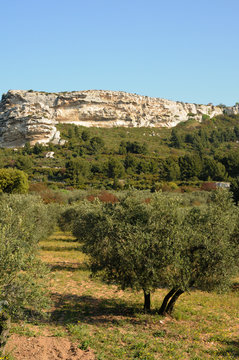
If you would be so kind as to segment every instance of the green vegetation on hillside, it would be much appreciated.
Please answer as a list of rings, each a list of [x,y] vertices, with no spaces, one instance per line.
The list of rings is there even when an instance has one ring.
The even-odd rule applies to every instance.
[[[153,191],[164,187],[165,183],[173,182],[168,188],[174,189],[188,185],[200,187],[202,182],[209,181],[231,181],[239,175],[239,115],[226,116],[222,115],[211,119],[206,118],[200,123],[192,119],[180,124],[173,129],[161,128],[86,128],[70,124],[59,124],[58,127],[65,142],[62,146],[50,144],[46,146],[39,144],[31,147],[28,143],[21,149],[0,149],[0,168],[13,168],[21,170],[27,173],[31,183],[43,182],[53,188],[97,188],[116,189],[134,187],[140,189],[149,189]],[[54,153],[52,159],[45,156],[50,151]]]

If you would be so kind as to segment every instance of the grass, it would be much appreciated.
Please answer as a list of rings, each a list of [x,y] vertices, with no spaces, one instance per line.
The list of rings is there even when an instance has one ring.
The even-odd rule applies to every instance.
[[[57,232],[41,245],[41,256],[44,262],[51,266],[53,276],[48,286],[53,302],[49,320],[44,323],[16,323],[12,331],[29,336],[36,336],[44,334],[60,337],[70,337],[82,350],[93,349],[98,360],[127,359],[153,360],[160,359],[202,360],[207,359],[239,359],[239,290],[224,294],[211,294],[198,291],[182,295],[177,302],[173,318],[164,318],[158,315],[155,311],[159,306],[167,290],[158,290],[153,295],[153,315],[142,313],[143,294],[134,292],[118,290],[116,286],[104,284],[100,279],[90,277],[90,273],[87,267],[87,259],[81,251],[81,245],[70,235]]]

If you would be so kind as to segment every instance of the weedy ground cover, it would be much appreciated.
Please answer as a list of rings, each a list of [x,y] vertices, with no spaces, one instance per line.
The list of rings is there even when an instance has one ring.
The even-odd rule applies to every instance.
[[[206,359],[239,359],[239,292],[237,286],[228,294],[217,294],[194,291],[189,294],[183,294],[177,302],[173,318],[158,316],[157,311],[167,290],[159,289],[152,295],[152,314],[144,314],[142,310],[143,302],[143,294],[130,291],[118,290],[117,286],[104,284],[100,279],[92,278],[87,267],[87,259],[81,251],[81,246],[73,237],[66,233],[56,232],[47,240],[41,243],[41,256],[44,262],[51,266],[52,278],[48,285],[53,303],[48,320],[44,322],[25,322],[15,324],[12,331],[29,336],[36,336],[44,334],[60,337],[70,337],[82,350],[93,349],[98,360],[124,359],[154,360],[159,359],[201,360]]]

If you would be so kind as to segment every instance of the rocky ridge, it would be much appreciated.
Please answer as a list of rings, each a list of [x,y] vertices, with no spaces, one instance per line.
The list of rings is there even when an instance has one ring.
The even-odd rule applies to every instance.
[[[0,104],[0,147],[14,147],[23,146],[27,141],[34,145],[36,142],[45,144],[49,142],[57,143],[61,143],[60,134],[55,125],[61,123],[71,123],[88,127],[111,127],[115,126],[134,127],[172,127],[183,121],[193,116],[196,120],[201,121],[203,115],[207,115],[211,117],[225,113],[230,114],[239,114],[239,105],[224,108],[210,104],[206,105],[194,104],[168,100],[159,98],[155,98],[122,92],[99,90],[78,91],[61,93],[50,93],[33,91],[11,90],[2,96]]]

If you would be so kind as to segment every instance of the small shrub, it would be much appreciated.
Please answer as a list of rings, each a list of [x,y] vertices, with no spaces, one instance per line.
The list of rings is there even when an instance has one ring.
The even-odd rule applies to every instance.
[[[217,189],[216,184],[217,183],[211,182],[206,182],[205,184],[204,182],[201,186],[201,190],[208,191],[212,191]]]
[[[100,194],[96,195],[88,195],[86,198],[88,201],[93,202],[97,197],[101,202],[106,203],[115,203],[119,201],[119,199],[114,195],[113,194],[106,191],[102,191]]]
[[[105,191],[101,192],[98,196],[98,197],[101,202],[108,203],[115,203],[119,201],[117,197],[111,193],[107,192],[108,191]]]
[[[63,197],[60,193],[49,188],[43,183],[42,182],[40,183],[35,183],[30,185],[29,190],[30,192],[38,194],[42,199],[45,204],[54,203],[63,203],[64,201]]]
[[[206,114],[203,114],[202,117],[202,121],[205,121],[210,119],[210,116]]]
[[[89,340],[85,340],[81,341],[81,342],[78,346],[81,350],[85,351],[88,350],[90,342]]]

